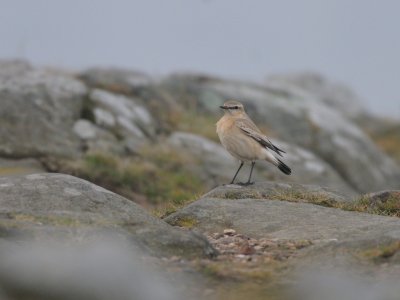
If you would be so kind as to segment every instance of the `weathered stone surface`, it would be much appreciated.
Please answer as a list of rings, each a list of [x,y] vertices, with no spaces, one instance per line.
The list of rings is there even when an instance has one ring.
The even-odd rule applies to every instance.
[[[379,283],[384,289],[376,291],[377,300],[383,295],[396,294],[398,284],[393,284],[393,278],[400,276],[400,228],[399,218],[376,215],[325,207],[308,203],[302,203],[302,197],[324,204],[330,201],[347,201],[333,192],[314,186],[302,186],[297,184],[259,183],[254,186],[244,187],[230,185],[217,188],[164,220],[178,226],[188,226],[207,233],[212,241],[221,240],[221,244],[216,245],[228,256],[235,249],[241,253],[233,256],[242,259],[242,269],[246,268],[247,262],[258,258],[257,251],[273,251],[277,245],[283,245],[281,250],[273,257],[284,259],[284,249],[295,249],[283,268],[272,276],[280,276],[280,283],[286,299],[342,299],[340,295],[353,295],[361,299],[365,294],[356,290],[342,293],[343,289],[368,286],[371,281]],[[343,281],[323,282],[329,278],[333,280],[338,273],[346,281],[347,285]],[[220,274],[229,274],[230,267],[224,267]],[[236,243],[240,238],[247,239],[247,243],[242,241],[242,245]],[[387,193],[378,193],[386,199]],[[334,289],[326,289],[327,285]]]
[[[2,233],[15,231],[30,235],[36,238],[45,235],[41,227],[47,228],[51,232],[53,228],[64,230],[67,235],[73,235],[77,228],[110,228],[129,232],[132,239],[152,253],[165,256],[171,255],[202,256],[212,255],[214,251],[203,236],[173,228],[164,222],[150,215],[142,208],[133,202],[91,183],[68,175],[44,173],[9,178],[0,176],[0,225]],[[58,236],[59,230],[53,230]]]
[[[237,162],[218,144],[201,136],[189,133],[181,132],[175,132],[168,138],[167,142],[178,151],[184,153],[188,153],[196,163],[197,167],[192,170],[194,172],[203,180],[210,182],[211,185],[215,185],[224,181],[231,177],[237,167]]]
[[[80,78],[85,81],[88,85],[96,87],[105,88],[119,92],[126,92],[130,93],[137,88],[148,85],[152,81],[149,76],[141,72],[136,72],[131,70],[127,70],[115,68],[92,68],[80,74]]]
[[[142,261],[142,253],[134,248],[131,243],[116,237],[110,233],[94,239],[90,237],[88,232],[87,236],[80,236],[81,240],[77,240],[72,244],[55,239],[45,244],[38,242],[7,242],[0,240],[0,291],[1,299],[25,299],[40,300],[45,299],[60,300],[75,299],[96,300],[122,299],[159,300],[174,300],[183,299],[177,289],[167,282],[168,275],[163,272],[153,269]],[[185,282],[185,278],[180,278],[180,282]]]
[[[1,103],[0,110],[0,137],[1,141],[0,150],[0,156],[19,158],[26,157],[35,157],[45,155],[65,155],[70,156],[77,152],[79,147],[79,141],[75,136],[72,129],[75,120],[79,118],[82,106],[82,99],[86,92],[84,85],[71,77],[38,69],[32,69],[23,63],[18,62],[14,64],[6,62],[6,70],[13,70],[6,74],[3,69],[0,78],[0,99]],[[0,63],[0,69],[4,68]]]
[[[216,108],[227,99],[236,99],[244,103],[250,116],[259,124],[267,127],[270,132],[285,141],[299,145],[313,152],[332,166],[339,175],[355,189],[360,192],[368,192],[381,189],[398,187],[400,180],[400,168],[372,142],[358,126],[347,118],[338,110],[321,101],[319,93],[315,94],[308,90],[282,81],[275,80],[268,82],[264,85],[258,85],[241,81],[231,81],[197,76],[172,76],[162,84],[169,87],[170,92],[175,93],[184,105],[191,105],[185,101],[196,101],[196,109],[212,113],[216,113]]]
[[[316,201],[318,197],[325,201],[342,202],[351,202],[354,198],[343,196],[340,192],[327,188],[314,185],[307,185],[295,183],[283,182],[257,182],[252,185],[244,186],[242,185],[232,184],[220,186],[205,194],[202,198],[242,199],[248,198],[261,199],[277,199],[299,201],[303,200],[305,201],[313,197]]]
[[[75,133],[83,140],[92,139],[96,138],[96,129],[94,125],[90,122],[87,120],[81,119],[77,121],[76,121],[73,128]]]
[[[33,69],[31,65],[27,62],[22,60],[0,60],[0,80],[5,80],[10,79],[17,76],[21,76],[25,73],[32,70]]]
[[[309,93],[316,96],[321,101],[333,108],[339,111],[346,116],[350,118],[359,118],[367,114],[367,113],[361,102],[361,99],[348,87],[343,84],[329,81],[319,74],[310,72],[304,72],[302,73],[297,73],[274,75],[268,77],[265,83],[278,82],[283,83],[287,85],[291,85],[303,89]]]
[[[94,89],[90,94],[90,99],[92,100],[96,107],[94,111],[96,121],[98,125],[102,125],[109,129],[112,129],[120,131],[122,136],[128,137],[131,136],[139,138],[143,138],[147,135],[151,136],[154,135],[154,126],[151,114],[150,114],[146,108],[136,103],[134,99],[121,95],[111,93],[107,91],[98,89]]]
[[[400,220],[396,218],[353,212],[306,203],[300,203],[268,199],[278,199],[296,201],[301,201],[301,197],[319,197],[314,199],[336,200],[343,201],[340,197],[316,187],[298,187],[285,184],[267,183],[262,188],[259,184],[254,189],[235,186],[228,186],[216,189],[207,194],[202,198],[166,218],[167,223],[178,224],[180,220],[190,220],[194,227],[203,231],[216,232],[226,228],[231,228],[240,233],[253,237],[262,237],[282,239],[303,239],[315,242],[341,242],[346,240],[387,238],[396,239],[400,238]]]
[[[309,184],[316,185],[330,188],[339,191],[341,194],[350,196],[356,194],[355,190],[331,165],[312,152],[300,146],[286,143],[278,139],[272,139],[274,143],[286,151],[283,159],[292,169],[292,174],[288,176],[284,174],[275,167],[265,162],[255,164],[262,167],[258,168],[258,170],[264,179],[282,182]]]

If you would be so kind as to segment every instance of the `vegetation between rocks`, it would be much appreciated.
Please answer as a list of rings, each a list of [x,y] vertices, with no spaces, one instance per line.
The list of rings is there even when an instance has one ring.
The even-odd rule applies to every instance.
[[[205,113],[196,114],[193,112],[187,112],[182,114],[178,118],[179,122],[176,123],[176,129],[180,131],[188,132],[196,134],[214,141],[219,143],[218,137],[216,133],[216,127],[215,125],[218,120],[215,116],[209,115],[203,114]]]
[[[264,199],[308,203],[328,207],[350,211],[354,211],[380,215],[400,217],[400,201],[398,197],[394,195],[390,195],[383,201],[373,201],[368,194],[360,196],[352,201],[344,202],[346,201],[339,201],[329,193],[321,192],[304,191],[293,189],[276,189],[263,195],[262,191],[247,189],[238,191],[234,190],[225,192],[221,197],[227,199],[242,199],[246,198],[257,199]]]
[[[259,239],[254,239],[238,233],[232,229],[225,229],[222,233],[218,232],[206,235],[211,244],[218,250],[219,254],[214,260],[210,260],[204,259],[193,263],[196,268],[214,282],[216,299],[244,299],[246,295],[251,297],[251,299],[279,299],[280,292],[278,288],[279,277],[284,275],[289,269],[288,262],[299,255],[301,249],[306,248],[312,245],[311,241],[303,240],[296,241],[288,240],[280,240],[263,238]]]
[[[377,145],[389,155],[393,158],[398,162],[400,162],[400,125],[396,124],[386,124],[379,130],[375,132],[371,132],[367,130],[366,131]]]
[[[376,247],[376,248],[366,250],[362,252],[361,253],[362,256],[372,260],[377,263],[384,262],[394,256],[395,254],[400,252],[400,241],[396,241],[389,244],[384,245]]]
[[[88,153],[82,159],[72,162],[67,162],[60,166],[61,171],[90,181],[111,190],[128,198],[146,207],[155,209],[154,212],[158,215],[168,214],[203,193],[205,188],[198,178],[184,168],[187,158],[172,151],[167,147],[160,146],[143,148],[138,156],[132,157],[119,157],[115,155],[103,153]]]
[[[393,196],[388,197],[385,201],[378,201],[372,202],[370,197],[366,194],[359,197],[353,201],[349,202],[343,202],[335,200],[328,194],[306,192],[287,190],[280,190],[268,198],[270,199],[294,202],[304,202],[322,206],[336,208],[349,211],[354,211],[367,213],[388,216],[400,217],[400,203],[399,199]]]

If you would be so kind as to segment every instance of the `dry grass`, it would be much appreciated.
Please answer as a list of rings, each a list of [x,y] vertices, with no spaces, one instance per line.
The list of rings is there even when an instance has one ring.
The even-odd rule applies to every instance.
[[[375,248],[366,250],[360,253],[362,257],[365,257],[374,261],[378,263],[383,262],[389,259],[394,256],[394,255],[400,251],[400,241],[396,241],[386,245],[382,245]]]
[[[283,190],[275,190],[275,193],[268,198],[272,199],[293,202],[301,202],[310,203],[322,206],[329,207],[338,207],[339,202],[335,201],[332,197],[327,194],[321,193],[316,193],[294,190],[287,189]]]
[[[367,132],[376,144],[384,151],[394,159],[398,162],[400,162],[400,125],[394,123],[390,123],[385,126],[379,130],[374,132]]]
[[[355,211],[379,215],[388,216],[400,217],[400,201],[394,197],[389,197],[385,202],[377,201],[372,203],[368,195],[362,195],[353,202],[349,203],[344,203],[339,206],[339,208],[350,211]]]
[[[81,160],[74,162],[69,162],[63,166],[62,171],[87,180],[113,191],[137,202],[146,207],[155,209],[155,213],[160,216],[170,213],[190,201],[196,196],[204,192],[205,188],[197,177],[185,169],[186,158],[167,148],[162,146],[158,146],[150,148],[142,149],[141,155],[134,157],[120,157],[104,153],[91,153],[84,156]]]
[[[274,195],[267,197],[270,199],[293,202],[298,202],[309,203],[326,207],[336,208],[348,211],[354,211],[387,216],[400,217],[400,202],[398,198],[394,197],[390,197],[384,201],[378,201],[372,202],[368,195],[362,195],[352,201],[346,202],[342,202],[336,201],[328,195],[323,193],[312,193],[308,192],[294,191],[288,189],[286,190],[277,190]]]
[[[216,131],[216,122],[218,121],[218,117],[213,116],[202,113],[196,113],[193,111],[190,111],[177,115],[177,120],[175,129],[181,131],[193,133],[217,142],[219,141]]]

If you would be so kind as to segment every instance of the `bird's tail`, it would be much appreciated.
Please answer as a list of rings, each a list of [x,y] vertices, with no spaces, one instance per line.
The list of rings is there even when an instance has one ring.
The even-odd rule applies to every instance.
[[[289,175],[291,174],[291,170],[289,166],[288,166],[278,158],[274,156],[271,152],[266,149],[265,150],[265,160],[266,160],[271,163],[278,167],[280,171],[282,171],[284,174]]]
[[[279,159],[277,159],[277,167],[280,168],[278,169],[284,173],[284,174],[289,175],[291,174],[291,168],[288,166],[283,162]]]

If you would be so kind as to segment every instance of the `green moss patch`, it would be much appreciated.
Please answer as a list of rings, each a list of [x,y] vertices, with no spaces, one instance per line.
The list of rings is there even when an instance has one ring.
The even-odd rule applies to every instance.
[[[174,220],[170,225],[183,227],[187,228],[191,228],[193,227],[197,224],[197,220],[193,218],[189,217],[184,217]]]

